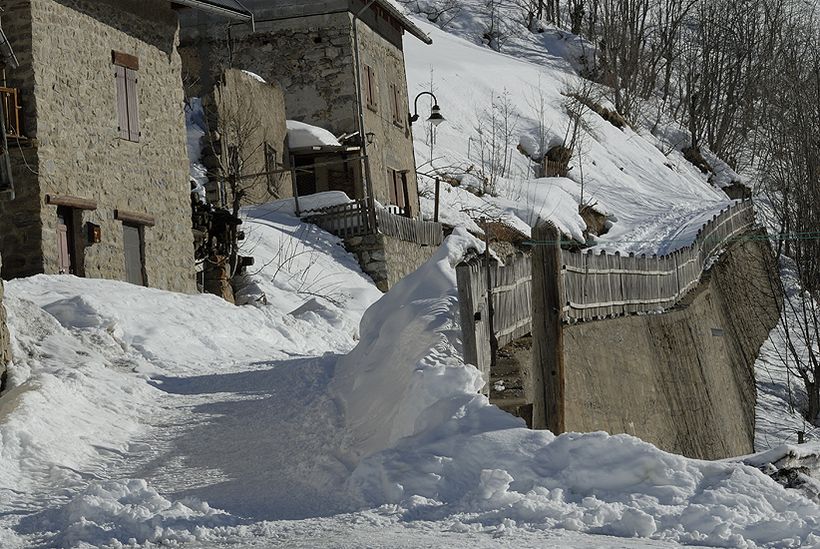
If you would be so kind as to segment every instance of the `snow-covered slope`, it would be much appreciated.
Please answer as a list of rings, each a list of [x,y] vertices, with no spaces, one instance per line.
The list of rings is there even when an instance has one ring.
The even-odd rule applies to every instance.
[[[714,213],[726,205],[727,197],[706,182],[706,177],[684,158],[679,150],[683,143],[669,143],[640,127],[618,129],[591,111],[583,117],[590,130],[584,132],[570,164],[569,178],[574,182],[575,190],[567,194],[566,179],[533,179],[530,160],[515,149],[518,144],[538,143],[543,138],[547,146],[562,143],[570,121],[565,111],[566,93],[579,85],[575,62],[581,54],[580,40],[560,30],[548,29],[539,34],[529,33],[522,27],[514,29],[500,53],[480,44],[485,20],[481,1],[464,0],[462,15],[448,26],[448,33],[425,21],[415,20],[434,39],[431,47],[410,38],[405,43],[410,96],[433,89],[447,122],[437,127],[435,143],[430,147],[429,126],[423,122],[429,112],[429,96],[419,99],[420,121],[413,125],[417,163],[425,173],[432,168],[455,175],[463,181],[462,187],[444,186],[443,199],[446,211],[441,220],[469,225],[464,212],[473,217],[484,215],[511,219],[514,215],[530,226],[540,217],[553,219],[568,234],[577,236],[584,226],[577,213],[581,180],[584,184],[584,202],[596,204],[618,220],[610,231],[599,244],[612,249],[654,253],[695,213]],[[488,196],[479,198],[463,189],[466,185],[478,186],[474,176],[481,168],[478,121],[485,120],[500,96],[506,96],[511,104],[512,160],[510,175],[498,183],[498,201]],[[421,183],[427,197],[422,206],[426,215],[432,216],[432,181],[423,177]],[[680,136],[680,131],[666,127],[657,134]]]

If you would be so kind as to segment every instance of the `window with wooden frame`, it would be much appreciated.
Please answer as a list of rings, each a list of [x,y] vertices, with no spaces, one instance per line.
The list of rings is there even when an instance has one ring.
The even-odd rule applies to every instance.
[[[139,102],[137,85],[138,81],[139,59],[135,56],[120,52],[112,51],[112,62],[114,66],[114,73],[116,84],[116,93],[118,124],[119,138],[138,143],[140,137]]]
[[[365,64],[363,68],[363,74],[364,80],[363,84],[365,96],[365,101],[368,108],[374,111],[378,110],[377,93],[377,85],[375,72],[371,66]]]
[[[387,177],[389,197],[389,203],[399,207],[403,212],[407,205],[404,184],[404,180],[402,172],[389,168],[387,170]]]
[[[395,125],[399,127],[404,127],[404,118],[405,118],[402,100],[402,96],[400,86],[391,83],[390,89],[392,112],[392,120]]]

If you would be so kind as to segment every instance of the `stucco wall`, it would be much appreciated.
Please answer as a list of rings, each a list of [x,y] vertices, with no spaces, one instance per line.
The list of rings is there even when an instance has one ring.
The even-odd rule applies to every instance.
[[[766,243],[748,242],[733,246],[713,268],[705,281],[684,307],[665,314],[626,317],[567,326],[564,331],[566,382],[566,418],[568,431],[588,431],[603,430],[613,433],[630,433],[669,451],[693,457],[713,459],[753,452],[755,401],[754,361],[760,347],[778,320],[778,301],[768,282],[776,270]]]
[[[286,169],[287,147],[287,133],[284,97],[281,89],[275,84],[261,82],[242,71],[233,69],[226,71],[205,106],[213,116],[211,127],[218,128],[220,147],[223,162],[227,162],[229,147],[238,147],[242,174],[247,175],[266,173],[266,144],[275,151],[275,169]],[[246,204],[259,204],[275,199],[293,196],[291,176],[289,171],[269,176],[264,175],[243,180],[240,184],[247,193]],[[217,140],[212,138],[211,144],[215,145]]]
[[[81,251],[86,276],[125,279],[122,224],[114,219],[114,209],[150,215],[156,219],[156,225],[145,229],[145,271],[149,286],[188,292],[195,291],[191,228],[190,191],[185,143],[181,62],[175,47],[178,38],[176,13],[162,0],[30,0],[30,10],[21,8],[4,15],[4,26],[25,27],[24,19],[29,18],[31,42],[17,41],[16,31],[11,44],[26,63],[19,77],[9,71],[23,90],[28,135],[35,145],[22,153],[39,176],[36,193],[20,190],[17,201],[5,204],[3,210],[13,212],[39,230],[39,239],[30,227],[26,233],[3,239],[2,246],[8,260],[7,276],[27,275],[36,272],[57,273],[56,208],[44,205],[46,194],[73,195],[98,201],[98,210],[83,212],[82,221],[98,224],[102,230],[102,241]],[[139,57],[138,86],[141,135],[139,143],[119,139],[112,53],[116,50]],[[22,261],[13,256],[19,241],[32,257]],[[34,179],[26,169],[17,169],[14,176],[22,181]],[[17,231],[2,215],[0,233]],[[28,219],[37,211],[40,220]]]

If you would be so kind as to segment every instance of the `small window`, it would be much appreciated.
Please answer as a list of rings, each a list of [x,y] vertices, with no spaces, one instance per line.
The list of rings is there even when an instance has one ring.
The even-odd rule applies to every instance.
[[[377,102],[377,86],[375,73],[372,67],[368,65],[364,65],[364,90],[366,98],[366,104],[369,109],[376,111],[378,107]]]
[[[137,92],[139,61],[135,56],[114,51],[112,55],[116,85],[116,93],[118,124],[119,136],[123,139],[134,142],[138,142],[140,137],[140,127],[138,103],[138,90]]]
[[[405,174],[402,172],[388,168],[388,181],[389,203],[398,207],[403,214],[407,205],[405,189]]]
[[[400,87],[391,83],[390,89],[391,93],[391,100],[393,123],[399,127],[404,127],[404,112]]]

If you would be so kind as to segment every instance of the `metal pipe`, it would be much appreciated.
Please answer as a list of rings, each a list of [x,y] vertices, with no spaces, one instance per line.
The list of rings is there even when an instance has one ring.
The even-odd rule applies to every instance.
[[[354,57],[356,85],[357,105],[359,124],[359,132],[362,150],[362,161],[364,180],[364,188],[366,196],[370,203],[369,214],[372,226],[376,228],[375,205],[375,197],[373,196],[372,175],[367,150],[367,139],[363,138],[366,135],[365,128],[361,74],[358,30],[357,23],[362,13],[375,3],[377,0],[368,0],[362,9],[355,13],[352,19],[352,27],[354,38]]]

